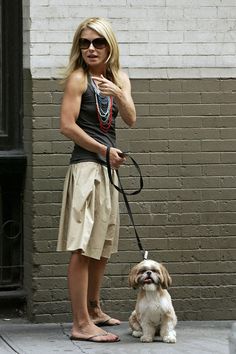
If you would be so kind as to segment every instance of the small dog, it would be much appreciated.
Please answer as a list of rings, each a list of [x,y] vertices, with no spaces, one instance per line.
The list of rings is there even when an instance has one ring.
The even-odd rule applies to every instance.
[[[139,292],[135,309],[132,313],[129,319],[129,324],[131,328],[133,336],[140,338],[141,342],[153,342],[155,335],[160,335],[163,341],[167,343],[176,343],[176,334],[175,327],[177,323],[177,318],[172,303],[170,295],[166,289],[171,285],[172,281],[167,269],[163,265],[152,260],[144,260],[132,268],[129,277],[129,285],[134,288],[139,288]]]

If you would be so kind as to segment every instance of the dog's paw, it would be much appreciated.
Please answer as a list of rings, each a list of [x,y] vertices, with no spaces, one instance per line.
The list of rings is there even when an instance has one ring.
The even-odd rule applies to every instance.
[[[128,330],[128,332],[131,336],[133,332],[133,331],[130,327]]]
[[[153,338],[151,336],[143,335],[142,337],[141,335],[140,341],[143,342],[150,343],[148,342],[153,342]]]
[[[163,337],[163,342],[168,343],[176,343],[176,334],[174,333],[169,333],[169,334]]]
[[[142,336],[142,332],[140,331],[135,331],[135,329],[132,333],[132,336],[138,338],[140,338]]]

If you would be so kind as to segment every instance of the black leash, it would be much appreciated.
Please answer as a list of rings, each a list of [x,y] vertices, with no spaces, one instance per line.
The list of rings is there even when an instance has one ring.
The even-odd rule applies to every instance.
[[[148,257],[148,251],[144,250],[135,225],[132,213],[127,197],[127,195],[135,195],[139,193],[143,188],[143,180],[140,168],[136,161],[128,154],[126,153],[122,153],[122,157],[125,156],[129,157],[133,163],[137,170],[139,174],[139,188],[136,190],[132,192],[125,192],[122,185],[118,171],[117,169],[116,171],[119,183],[119,186],[115,185],[113,180],[112,177],[110,161],[110,147],[107,147],[106,156],[106,160],[107,164],[108,174],[110,182],[123,196],[128,213],[134,229],[135,234],[139,248],[143,255],[143,259],[147,259]]]

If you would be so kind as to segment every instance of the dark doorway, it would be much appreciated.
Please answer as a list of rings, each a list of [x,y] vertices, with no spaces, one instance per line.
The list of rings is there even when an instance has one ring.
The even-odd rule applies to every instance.
[[[23,57],[22,48],[22,0],[0,0],[0,21],[1,41],[0,45],[1,49],[0,54],[0,302],[10,298],[21,298],[23,295],[23,194],[26,159],[23,149],[22,130],[23,114],[22,109],[23,105],[22,74],[22,61]]]

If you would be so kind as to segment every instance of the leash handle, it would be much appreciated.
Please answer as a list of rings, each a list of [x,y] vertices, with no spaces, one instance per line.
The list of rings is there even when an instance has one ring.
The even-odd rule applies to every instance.
[[[106,156],[106,160],[107,164],[108,174],[110,182],[123,196],[124,200],[130,219],[133,226],[138,245],[139,248],[143,255],[143,259],[146,260],[148,257],[148,251],[144,250],[141,243],[134,221],[132,213],[127,197],[127,195],[133,195],[137,194],[142,190],[143,186],[143,180],[140,168],[136,161],[129,155],[126,153],[122,153],[122,157],[127,156],[131,159],[139,173],[140,179],[140,185],[139,189],[133,192],[129,193],[125,192],[121,183],[120,177],[117,169],[116,171],[120,187],[116,186],[112,178],[111,168],[110,161],[110,147],[107,147]]]
[[[114,182],[112,178],[111,168],[110,161],[110,148],[108,145],[106,152],[106,159],[108,171],[109,178],[111,183],[119,192],[123,194],[124,193],[127,195],[135,195],[139,193],[140,193],[143,188],[143,180],[140,168],[136,161],[127,153],[123,153],[119,155],[122,157],[124,157],[126,156],[130,158],[137,170],[139,174],[139,188],[136,190],[132,192],[125,192],[124,189],[114,184]]]

